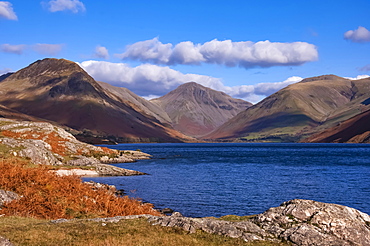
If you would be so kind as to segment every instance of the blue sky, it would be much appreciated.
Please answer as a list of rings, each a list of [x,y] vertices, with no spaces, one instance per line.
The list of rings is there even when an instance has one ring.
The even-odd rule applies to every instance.
[[[339,76],[355,78],[359,75],[370,75],[370,0],[334,1],[329,0],[277,1],[270,0],[262,1],[233,0],[225,1],[192,0],[184,1],[124,1],[70,0],[34,1],[9,0],[0,2],[0,74],[10,71],[16,71],[39,59],[48,57],[63,58],[77,62],[96,79],[125,87],[146,98],[161,96],[185,82],[194,81],[237,97],[255,102],[283,87],[304,78],[326,74],[335,74]]]

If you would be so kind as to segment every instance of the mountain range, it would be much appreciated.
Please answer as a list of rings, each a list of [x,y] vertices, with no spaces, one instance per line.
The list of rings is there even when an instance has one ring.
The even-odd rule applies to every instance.
[[[103,82],[96,81],[77,64],[68,60],[47,58],[33,63],[27,67],[14,73],[0,76],[0,116],[7,118],[14,118],[33,121],[47,121],[67,128],[83,141],[94,142],[104,141],[127,142],[184,142],[207,141],[228,141],[327,142],[369,142],[368,124],[370,115],[370,78],[352,80],[332,75],[326,75],[305,79],[280,90],[254,105],[240,99],[235,99],[224,93],[205,87],[194,82],[185,83],[162,97],[148,101],[125,88],[113,86]]]
[[[359,80],[351,80],[332,75],[326,75],[305,79],[298,83],[290,85],[282,89],[242,112],[205,137],[209,139],[233,139],[238,138],[247,141],[299,141],[313,134],[335,126],[341,122],[346,120],[368,109],[369,105],[365,102],[370,98],[370,78]]]

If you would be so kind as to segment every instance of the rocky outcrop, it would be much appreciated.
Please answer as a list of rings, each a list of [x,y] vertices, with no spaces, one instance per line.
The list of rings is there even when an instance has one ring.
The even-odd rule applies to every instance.
[[[20,196],[19,195],[15,193],[10,191],[0,190],[0,208],[6,203],[7,203],[20,198]]]
[[[90,167],[98,172],[99,175],[106,176],[117,176],[140,175],[144,173],[108,165],[108,163],[123,163],[150,158],[150,155],[139,151],[123,151],[99,147],[78,141],[73,135],[61,128],[46,122],[40,122],[20,121],[8,119],[0,119],[0,144],[7,153],[3,153],[30,159],[33,164],[61,166]]]
[[[1,236],[0,237],[0,246],[13,246],[13,244],[7,239]]]
[[[209,233],[221,235],[234,238],[241,238],[248,242],[259,241],[268,241],[274,243],[287,243],[287,245],[314,246],[331,246],[359,245],[363,246],[370,245],[370,216],[355,209],[340,205],[324,203],[308,200],[295,199],[284,203],[277,207],[271,208],[264,213],[253,216],[246,220],[237,222],[225,221],[219,219],[183,217],[180,213],[176,212],[169,216],[136,215],[128,216],[120,216],[108,218],[104,218],[88,219],[91,221],[105,223],[116,223],[121,220],[130,219],[146,218],[152,225],[156,225],[181,228],[191,233],[201,230]],[[52,223],[61,223],[69,221],[65,219],[53,220]]]
[[[264,240],[279,242],[284,241],[296,245],[370,245],[370,216],[355,209],[340,205],[323,203],[310,200],[303,200],[297,199],[282,203],[281,206],[273,208],[246,221],[238,222],[232,222],[209,219],[181,217],[178,213],[168,217],[153,217],[149,219],[152,224],[173,227],[179,227],[190,232],[194,232],[199,229],[207,232],[235,238],[242,238],[247,241]]]

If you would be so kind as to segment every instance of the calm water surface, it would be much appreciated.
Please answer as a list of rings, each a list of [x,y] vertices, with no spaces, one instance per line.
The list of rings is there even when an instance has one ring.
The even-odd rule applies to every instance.
[[[118,189],[124,189],[129,196],[141,198],[145,201],[151,202],[158,208],[168,207],[180,212],[184,215],[193,217],[220,216],[229,214],[246,215],[260,213],[271,207],[280,205],[284,201],[297,198],[340,204],[356,208],[363,212],[370,214],[370,145],[346,144],[271,144],[264,143],[252,144],[241,143],[212,144],[123,144],[107,147],[125,150],[134,150],[139,149],[154,156],[151,160],[145,160],[134,163],[117,164],[116,166],[140,171],[151,174],[143,176],[85,178],[90,180],[116,185]]]

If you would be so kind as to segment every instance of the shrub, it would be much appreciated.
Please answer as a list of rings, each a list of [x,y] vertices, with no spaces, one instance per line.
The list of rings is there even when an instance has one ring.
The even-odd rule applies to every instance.
[[[102,189],[92,190],[91,186],[82,182],[78,176],[59,176],[49,170],[44,166],[30,167],[27,161],[14,157],[10,158],[0,158],[0,188],[18,193],[22,198],[6,204],[0,212],[0,214],[20,216],[49,219],[66,218],[108,217],[141,214],[161,215],[158,211],[154,210],[152,204],[145,204],[138,200],[127,197],[117,197]]]

